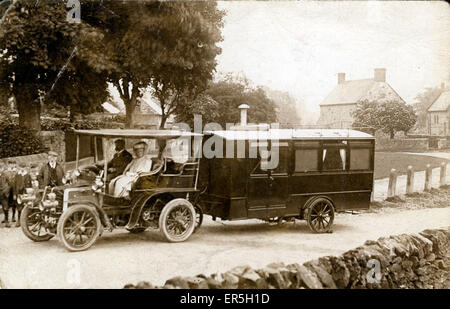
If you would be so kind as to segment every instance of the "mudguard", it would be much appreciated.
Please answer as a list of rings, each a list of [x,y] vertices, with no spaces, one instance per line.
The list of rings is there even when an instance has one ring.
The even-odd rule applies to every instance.
[[[191,189],[182,188],[178,189],[170,188],[160,188],[162,189],[151,190],[151,191],[147,190],[140,194],[139,196],[133,204],[130,216],[129,221],[125,228],[130,229],[137,227],[140,216],[143,209],[147,202],[151,199],[159,195],[168,194],[174,197],[183,194],[194,193],[199,191],[193,188]]]

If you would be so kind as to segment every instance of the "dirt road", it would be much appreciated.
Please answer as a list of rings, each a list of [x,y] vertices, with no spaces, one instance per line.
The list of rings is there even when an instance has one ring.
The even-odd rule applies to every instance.
[[[206,216],[203,227],[186,242],[177,244],[163,242],[156,231],[149,231],[139,235],[132,235],[125,231],[107,232],[88,251],[73,253],[66,251],[56,238],[44,243],[34,243],[26,238],[18,228],[0,228],[0,278],[7,288],[120,288],[129,283],[136,283],[142,280],[150,281],[154,284],[162,284],[169,278],[179,275],[188,276],[203,273],[222,272],[238,265],[250,265],[258,269],[272,262],[299,263],[326,255],[336,255],[363,244],[366,240],[394,234],[418,232],[424,229],[450,226],[450,207],[415,210],[397,210],[384,213],[338,214],[335,219],[334,234],[312,234],[304,221],[274,226],[255,220],[228,222],[213,222]]]

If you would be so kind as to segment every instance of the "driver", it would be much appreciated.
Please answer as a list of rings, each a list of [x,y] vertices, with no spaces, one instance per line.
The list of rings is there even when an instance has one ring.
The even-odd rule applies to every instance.
[[[118,139],[114,141],[115,145],[115,149],[116,153],[115,153],[113,158],[107,163],[108,173],[107,180],[110,180],[118,176],[123,174],[124,171],[128,164],[132,161],[133,157],[125,148],[125,139]]]
[[[109,187],[109,193],[117,197],[122,197],[126,196],[131,189],[131,185],[136,179],[139,175],[139,173],[148,172],[152,169],[152,159],[146,155],[147,148],[147,144],[142,141],[137,143],[132,147],[136,157],[128,164],[123,173],[123,174],[111,180]]]

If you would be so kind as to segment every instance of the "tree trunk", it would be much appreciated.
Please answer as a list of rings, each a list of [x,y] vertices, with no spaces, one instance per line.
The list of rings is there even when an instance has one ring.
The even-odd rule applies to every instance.
[[[131,98],[124,101],[126,113],[126,120],[125,127],[128,128],[132,128],[134,127],[135,119],[134,115],[136,104],[136,99]]]
[[[161,117],[161,121],[160,124],[159,129],[164,129],[165,124],[168,116],[163,113]]]
[[[37,91],[33,91],[33,87],[21,85],[20,90],[14,92],[15,95],[18,113],[19,113],[19,126],[28,129],[35,131],[37,134],[41,129],[40,122],[40,118],[41,108],[39,100],[35,99],[38,97]]]
[[[390,132],[390,139],[394,139],[395,135],[395,133],[392,129]]]

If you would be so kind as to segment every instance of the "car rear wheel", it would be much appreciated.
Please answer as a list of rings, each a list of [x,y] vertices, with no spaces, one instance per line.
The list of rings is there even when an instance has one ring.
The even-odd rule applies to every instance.
[[[309,227],[313,232],[318,233],[325,233],[330,231],[334,220],[334,207],[332,203],[328,199],[324,198],[318,198],[311,203],[305,210],[305,218]]]
[[[102,228],[99,216],[94,208],[86,205],[76,205],[68,208],[62,215],[58,223],[57,229],[57,233],[64,246],[70,251],[82,251],[87,249],[93,245],[93,244],[99,236]]]
[[[192,204],[188,201],[186,199],[178,198],[167,203],[162,210],[159,219],[159,227],[162,234],[168,242],[181,242],[188,239],[194,231],[196,223],[196,213]]]
[[[48,241],[55,236],[53,232],[52,234],[47,228],[44,220],[42,212],[37,208],[29,207],[31,206],[27,205],[23,209],[20,218],[20,223],[23,233],[30,239],[36,242]]]

